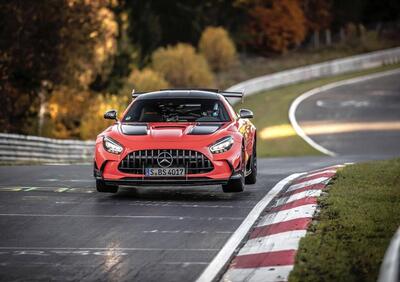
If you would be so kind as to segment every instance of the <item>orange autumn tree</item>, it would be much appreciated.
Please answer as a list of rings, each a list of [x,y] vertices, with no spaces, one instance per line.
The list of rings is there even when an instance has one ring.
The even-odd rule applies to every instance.
[[[259,1],[249,10],[249,20],[246,29],[249,38],[248,41],[248,45],[252,48],[258,51],[265,52],[271,51],[275,52],[284,53],[291,48],[298,46],[305,38],[307,29],[305,16],[301,7],[300,0],[268,0],[266,1]]]
[[[320,31],[329,28],[332,21],[331,8],[332,4],[332,0],[302,0],[302,7],[305,14],[308,28],[314,31]]]
[[[313,32],[314,47],[318,48],[320,44],[319,41],[320,31],[325,30],[326,43],[329,45],[331,41],[329,28],[332,21],[331,8],[332,4],[332,0],[302,0],[302,6],[306,19],[308,29]]]

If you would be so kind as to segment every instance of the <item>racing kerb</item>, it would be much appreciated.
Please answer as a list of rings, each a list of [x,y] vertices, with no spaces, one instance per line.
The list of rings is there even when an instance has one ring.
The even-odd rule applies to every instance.
[[[243,246],[239,249],[229,265],[228,269],[222,277],[220,281],[229,281],[233,282],[238,281],[257,282],[288,281],[289,275],[293,268],[295,263],[295,258],[301,238],[305,236],[308,228],[312,222],[315,213],[317,209],[317,200],[336,172],[342,165],[336,165],[302,174],[289,182],[279,193],[267,207],[249,233],[246,241]]]
[[[400,62],[400,47],[334,60],[275,73],[251,79],[232,86],[226,91],[244,91],[245,96],[253,95],[259,92],[286,85],[292,84],[317,78],[335,75],[347,72],[356,71]],[[77,162],[91,162],[94,148],[94,141],[65,140],[61,140],[32,136],[12,134],[0,133],[0,161],[9,163],[20,162],[49,162],[54,163]],[[238,102],[233,100],[233,103]]]
[[[248,233],[242,245],[237,245],[233,251],[234,255],[228,259],[225,264],[218,262],[219,269],[213,269],[213,260],[196,282],[210,281],[249,282],[281,282],[289,280],[289,276],[295,265],[295,259],[301,238],[305,236],[318,210],[318,198],[324,191],[331,180],[335,176],[338,169],[352,163],[347,163],[343,165],[336,165],[304,173],[297,174],[282,187],[276,194],[273,199],[266,207]],[[386,252],[380,271],[378,282],[398,282],[400,277],[400,226]],[[238,229],[233,235],[237,233]]]

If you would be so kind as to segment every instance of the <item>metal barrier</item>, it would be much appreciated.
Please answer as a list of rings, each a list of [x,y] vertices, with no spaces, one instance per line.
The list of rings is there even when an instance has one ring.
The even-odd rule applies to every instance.
[[[94,147],[95,141],[63,140],[61,140],[34,136],[30,136],[14,134],[8,134],[0,133],[0,161],[6,163],[23,162],[21,163],[34,162],[59,163],[84,162],[91,162],[93,158]]]
[[[297,68],[254,78],[232,86],[226,90],[229,91],[244,91],[246,96],[252,95],[256,93],[278,87],[318,78],[342,74],[348,72],[357,71],[391,64],[400,63],[400,47],[363,54],[316,64]]]
[[[232,86],[227,91],[244,91],[247,96],[263,91],[282,86],[318,78],[340,74],[347,72],[362,70],[389,64],[400,63],[400,47],[391,49],[369,53],[307,66],[284,71],[263,76],[251,79]],[[0,161],[9,163],[22,162],[42,162],[53,163],[76,162],[91,162],[93,157],[94,141],[61,140],[32,136],[0,133]]]

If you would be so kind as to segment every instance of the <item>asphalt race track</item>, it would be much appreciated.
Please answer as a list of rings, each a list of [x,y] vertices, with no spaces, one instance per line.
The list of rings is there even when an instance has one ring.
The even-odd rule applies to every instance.
[[[216,254],[254,206],[277,182],[291,173],[305,171],[336,164],[374,159],[382,159],[400,155],[400,131],[384,129],[380,131],[374,128],[372,132],[363,131],[340,133],[327,133],[311,136],[316,141],[339,154],[334,158],[326,156],[316,157],[259,159],[259,179],[256,185],[247,186],[246,192],[238,194],[224,194],[219,187],[212,186],[194,187],[178,187],[124,188],[116,195],[95,193],[91,165],[48,165],[0,167],[0,281],[20,280],[107,281],[194,281]],[[392,124],[400,120],[400,76],[391,76],[331,90],[336,93],[321,93],[300,104],[298,116],[301,124],[319,119],[332,125],[336,121],[354,124],[388,121]],[[343,101],[366,101],[363,107],[343,106]],[[335,108],[322,108],[327,105]]]
[[[352,154],[377,154],[395,155],[400,153],[400,71],[394,74],[348,85],[341,86],[322,92],[303,101],[299,106],[296,112],[296,117],[301,127],[313,134],[308,134],[315,142],[327,149],[341,155]]]

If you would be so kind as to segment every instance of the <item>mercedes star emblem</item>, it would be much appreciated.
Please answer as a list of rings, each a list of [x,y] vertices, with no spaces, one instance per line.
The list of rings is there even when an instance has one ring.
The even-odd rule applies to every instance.
[[[171,154],[167,152],[161,152],[157,157],[157,162],[160,167],[165,168],[169,167],[171,166],[173,162],[173,158]]]

